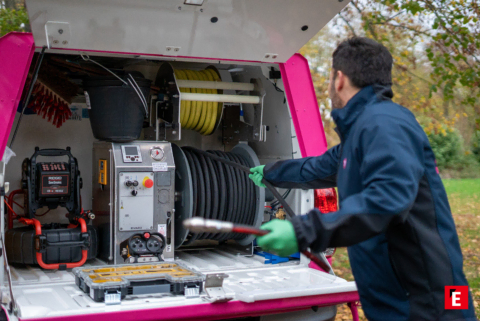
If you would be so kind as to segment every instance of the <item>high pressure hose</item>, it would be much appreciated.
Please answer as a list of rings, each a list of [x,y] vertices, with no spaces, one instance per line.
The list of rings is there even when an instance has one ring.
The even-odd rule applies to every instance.
[[[195,101],[188,101],[182,100],[180,108],[180,121],[182,128],[195,130],[196,131],[203,135],[209,135],[213,133],[220,118],[222,110],[222,103],[215,102]],[[177,80],[210,81],[219,81],[221,80],[217,72],[212,69],[208,68],[207,69],[198,71],[197,70],[177,69],[174,70],[175,76]],[[217,89],[186,88],[182,87],[180,88],[180,92],[191,93],[218,94]]]
[[[212,151],[204,152],[191,147],[182,147],[191,171],[192,175],[194,206],[192,215],[204,218],[227,221],[240,224],[246,224],[253,225],[257,214],[257,200],[256,189],[253,183],[248,177],[247,173],[236,168],[229,166],[217,160],[220,159],[243,166],[248,167],[248,161],[243,156],[232,153],[228,153],[220,151]],[[221,234],[209,233],[197,233],[189,235],[183,244],[186,245],[194,241],[207,239],[222,242],[231,239],[236,240],[240,240],[246,236],[236,233]]]
[[[247,175],[251,174],[250,167],[242,165],[214,155],[205,151],[197,149],[190,147],[196,151],[196,152],[201,154],[214,160],[221,162],[234,168],[239,170]],[[289,216],[291,218],[295,217],[295,214],[291,208],[285,200],[272,184],[263,178],[262,183],[266,185],[267,188],[271,191],[274,196],[280,203],[282,205]]]

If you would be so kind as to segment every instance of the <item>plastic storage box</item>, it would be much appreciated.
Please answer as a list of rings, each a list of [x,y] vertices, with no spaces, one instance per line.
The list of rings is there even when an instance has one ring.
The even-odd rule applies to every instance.
[[[78,287],[92,298],[95,302],[118,303],[128,295],[140,295],[145,294],[168,293],[180,295],[198,296],[202,290],[203,282],[205,278],[203,274],[193,271],[177,263],[158,263],[156,264],[130,265],[84,267],[74,268],[75,281]]]

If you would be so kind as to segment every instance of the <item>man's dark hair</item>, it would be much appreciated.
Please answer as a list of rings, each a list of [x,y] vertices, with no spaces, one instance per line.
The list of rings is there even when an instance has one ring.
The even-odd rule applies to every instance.
[[[393,59],[387,48],[381,44],[371,39],[363,37],[352,37],[342,42],[336,49],[333,54],[333,64],[334,78],[337,71],[342,71],[350,80],[355,87],[360,88],[375,84],[388,85],[392,85],[391,73],[392,69]]]

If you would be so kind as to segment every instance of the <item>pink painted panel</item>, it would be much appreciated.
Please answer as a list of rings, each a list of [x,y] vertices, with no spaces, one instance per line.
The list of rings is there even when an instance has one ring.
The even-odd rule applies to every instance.
[[[237,301],[233,301],[222,303],[210,303],[194,305],[187,307],[183,306],[164,308],[111,312],[93,314],[46,318],[32,319],[27,319],[30,321],[43,321],[47,320],[56,321],[82,321],[86,320],[93,321],[103,321],[107,320],[124,321],[136,320],[137,321],[151,321],[155,320],[160,321],[164,320],[199,321],[216,320],[228,318],[237,318],[249,316],[255,316],[308,309],[314,306],[329,306],[344,303],[358,301],[359,299],[357,292],[350,292],[346,293],[340,293],[303,297],[279,299],[249,303]]]
[[[12,32],[0,38],[0,159],[2,159],[15,116],[16,111],[19,103],[30,66],[34,51],[34,40],[31,33]]]
[[[359,315],[357,307],[357,302],[349,302],[348,305],[351,311],[352,317],[352,318],[354,321],[358,321],[359,319]]]
[[[285,92],[287,97],[295,129],[301,152],[303,157],[313,156],[317,156],[321,155],[327,151],[327,145],[326,138],[313,83],[307,59],[298,53],[291,57],[288,61],[280,65]],[[310,262],[308,267],[326,272],[313,262]],[[329,261],[331,265],[331,257]]]
[[[314,156],[318,156],[324,153],[327,149],[327,143],[322,121],[315,92],[308,62],[302,55],[297,53],[290,58],[286,63],[279,64],[283,82],[299,144],[301,152],[303,157]]]

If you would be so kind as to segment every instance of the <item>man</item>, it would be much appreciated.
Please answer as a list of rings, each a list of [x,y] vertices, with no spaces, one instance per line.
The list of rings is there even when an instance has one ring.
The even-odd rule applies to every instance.
[[[328,247],[348,247],[349,258],[364,312],[371,321],[422,320],[476,320],[470,292],[468,310],[448,310],[444,309],[445,285],[468,285],[463,272],[463,260],[455,227],[442,181],[436,171],[435,158],[426,135],[410,111],[392,102],[391,80],[392,56],[385,47],[370,39],[355,37],[342,42],[333,53],[333,66],[330,77],[329,92],[333,107],[332,116],[342,143],[330,149],[323,156],[276,162],[254,168],[250,177],[260,186],[262,177],[277,187],[312,189],[338,187],[340,211],[323,216],[317,209],[288,221],[274,220],[261,227],[272,232],[256,240],[263,249],[285,256],[309,247],[316,252],[324,251]]]

